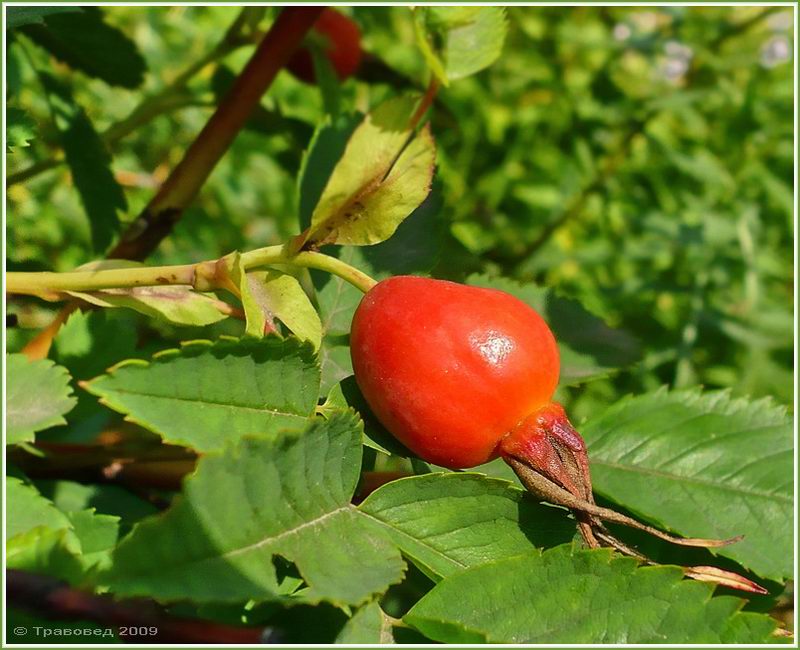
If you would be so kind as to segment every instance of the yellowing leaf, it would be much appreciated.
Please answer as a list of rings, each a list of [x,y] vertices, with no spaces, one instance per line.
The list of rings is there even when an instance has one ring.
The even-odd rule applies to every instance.
[[[311,224],[305,239],[318,244],[332,243],[358,245],[369,245],[383,241],[392,235],[400,223],[418,207],[429,193],[435,163],[435,147],[430,131],[426,127],[408,142],[411,132],[408,126],[416,104],[416,99],[406,97],[389,100],[370,113],[353,133],[341,159],[336,166],[312,215]]]

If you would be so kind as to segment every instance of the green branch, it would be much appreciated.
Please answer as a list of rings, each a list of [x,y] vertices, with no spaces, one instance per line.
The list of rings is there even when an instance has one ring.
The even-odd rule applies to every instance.
[[[6,274],[6,292],[10,294],[20,294],[51,297],[56,294],[72,291],[91,291],[148,286],[183,285],[202,290],[209,290],[226,287],[226,275],[220,271],[227,270],[227,256],[218,259],[183,265],[76,271],[60,273],[50,272],[10,272]],[[375,280],[356,268],[336,258],[317,252],[303,252],[292,255],[285,246],[271,246],[247,252],[241,255],[241,264],[246,270],[277,264],[322,270],[338,276],[365,293],[376,284]]]

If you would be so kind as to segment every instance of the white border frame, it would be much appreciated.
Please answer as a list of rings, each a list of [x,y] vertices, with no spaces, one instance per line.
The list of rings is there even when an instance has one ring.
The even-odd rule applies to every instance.
[[[793,189],[795,208],[794,233],[794,418],[794,585],[798,589],[798,419],[797,415],[798,397],[798,237],[797,233],[798,143],[797,85],[798,79],[798,4],[794,2],[525,2],[471,2],[423,2],[429,6],[461,6],[465,4],[480,6],[524,6],[535,7],[614,6],[639,7],[712,6],[729,7],[778,6],[791,8],[793,15],[793,71],[795,82],[793,102],[794,106],[794,144]],[[30,6],[131,6],[138,7],[161,6],[224,6],[232,8],[246,6],[368,6],[412,6],[420,3],[398,2],[287,2],[283,3],[267,2],[96,2],[54,2],[6,2],[2,8],[2,26],[5,46],[6,14],[7,7]],[[6,176],[7,154],[5,150],[6,117],[5,102],[6,76],[6,47],[2,49],[2,78],[3,100],[2,123],[3,154],[2,171],[3,202],[2,213],[3,285],[5,285],[7,243],[6,238]],[[794,626],[795,644],[647,644],[649,648],[669,648],[680,647],[695,648],[718,647],[764,648],[798,648],[800,643],[797,637],[798,612],[795,592]],[[80,644],[23,644],[7,643],[5,624],[2,633],[2,647],[15,648],[78,648]],[[225,644],[164,644],[165,647],[184,648],[206,647],[213,648],[262,648],[271,646],[252,644],[243,645]],[[581,648],[606,647],[622,648],[643,646],[635,644],[569,644],[553,645],[547,647]],[[157,644],[100,644],[86,645],[92,648],[158,648]],[[447,647],[476,647],[462,644],[441,645],[437,644],[397,644],[389,647],[428,648]],[[5,320],[6,316],[6,301],[4,292],[2,304],[3,329],[2,342],[3,360],[7,351]],[[510,648],[542,647],[542,644],[496,644],[490,647]],[[292,648],[349,647],[329,644],[291,644]],[[2,403],[5,411],[7,385],[6,366],[4,362],[3,366]],[[3,543],[2,593],[6,594],[6,551]],[[3,451],[3,468],[7,465],[5,444],[6,436],[5,416],[2,423]],[[352,647],[379,648],[388,647],[380,644],[352,644]],[[2,491],[2,506],[6,504],[6,488],[3,480]],[[5,507],[2,525],[4,539],[6,530]],[[2,616],[4,623],[7,613],[4,602]]]

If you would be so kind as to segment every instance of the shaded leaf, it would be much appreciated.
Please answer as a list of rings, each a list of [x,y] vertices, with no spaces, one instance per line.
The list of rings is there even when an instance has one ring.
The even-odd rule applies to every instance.
[[[638,568],[635,560],[615,555],[609,550],[573,550],[568,544],[538,554],[532,553],[473,568],[440,583],[413,607],[404,620],[434,640],[452,643],[589,643],[593,644],[684,643],[763,643],[768,641],[776,623],[766,615],[739,611],[744,601],[729,596],[711,597],[714,586],[682,579],[682,569],[666,566]]]
[[[38,527],[43,527],[53,530],[72,530],[72,524],[67,516],[57,508],[54,504],[39,493],[35,487],[15,477],[6,476],[5,480],[8,511],[8,518],[6,530],[6,540],[28,532]]]
[[[75,512],[91,509],[102,515],[110,515],[120,520],[120,528],[127,527],[145,517],[159,512],[155,506],[118,485],[108,484],[85,484],[62,480],[44,480],[35,482],[39,492],[53,503],[61,512]]]
[[[76,402],[70,387],[70,377],[65,368],[55,365],[51,360],[42,360],[30,361],[24,354],[14,354],[6,356],[8,381],[6,407],[7,444],[16,444],[33,441],[35,432],[67,422],[63,416],[73,408]]]
[[[277,597],[279,586],[273,561],[276,553],[294,563],[309,586],[293,599],[308,602],[326,600],[340,604],[358,604],[401,579],[404,564],[379,527],[349,504],[359,476],[362,432],[354,414],[342,414],[332,419],[315,421],[303,432],[295,431],[271,438],[244,438],[224,452],[203,456],[195,473],[185,482],[184,497],[165,515],[145,521],[118,547],[108,579],[117,595],[147,595],[166,600],[190,598],[196,602],[233,602]]]
[[[135,43],[121,31],[105,22],[102,12],[97,7],[86,7],[78,12],[51,12],[44,17],[44,24],[31,24],[23,28],[25,34],[58,59],[73,68],[100,79],[111,85],[135,89],[143,81],[146,65]]]
[[[341,158],[351,136],[363,117],[357,113],[335,117],[327,116],[317,127],[310,141],[302,159],[298,177],[297,195],[300,229],[304,230],[311,225],[311,218],[315,208],[336,165]]]
[[[54,577],[76,585],[83,577],[83,570],[76,551],[73,547],[72,532],[66,529],[54,530],[44,526],[39,526],[8,540],[6,546],[6,567]]]
[[[50,75],[41,72],[42,81],[46,89],[67,163],[72,174],[72,179],[88,217],[92,235],[92,244],[97,253],[106,249],[119,229],[118,211],[127,210],[127,203],[121,187],[117,182],[110,167],[111,158],[102,140],[83,109],[75,103],[70,89]]]
[[[594,490],[655,524],[685,536],[724,539],[743,534],[743,541],[711,551],[732,559],[761,576],[779,580],[792,574],[793,451],[792,424],[784,409],[766,400],[733,399],[725,392],[703,394],[699,391],[668,392],[664,390],[634,398],[626,398],[580,427],[588,446]]]
[[[352,134],[342,156],[330,176],[312,215],[310,228],[304,239],[318,244],[333,243],[357,245],[374,244],[389,238],[401,222],[421,204],[429,192],[434,169],[435,147],[428,127],[424,128],[408,142],[412,134],[408,126],[417,99],[411,98],[396,98],[383,103],[367,116]]]
[[[417,41],[428,64],[440,81],[446,85],[451,81],[469,76],[489,66],[500,56],[507,31],[505,9],[501,7],[467,7],[418,7],[414,12]]]
[[[53,14],[69,12],[78,12],[82,11],[82,7],[72,6],[53,6],[49,7],[43,6],[8,6],[6,12],[6,29],[8,30],[30,24],[39,23],[44,24],[44,18]]]
[[[136,348],[137,334],[134,324],[130,318],[124,318],[122,313],[103,310],[92,310],[84,312],[77,311],[73,313],[59,330],[53,341],[53,357],[57,363],[67,368],[72,376],[77,379],[89,379],[101,373],[119,359],[131,356]]]
[[[154,356],[151,362],[136,360],[124,361],[84,386],[111,408],[125,414],[126,418],[158,433],[168,442],[186,445],[200,451],[211,451],[246,434],[271,433],[286,427],[303,426],[316,407],[319,381],[319,370],[311,347],[295,340],[268,337],[261,339],[221,339],[215,342],[197,341],[185,343],[180,349],[164,351]]]
[[[72,525],[74,534],[79,541],[81,550],[80,562],[84,570],[97,568],[102,569],[110,566],[111,552],[116,545],[119,531],[119,517],[96,513],[94,508],[73,512],[69,512],[67,516]]]
[[[6,151],[12,153],[19,148],[28,147],[30,142],[36,136],[36,124],[27,112],[21,109],[12,107],[6,108]]]
[[[358,610],[347,622],[336,638],[335,643],[340,644],[390,644],[395,643],[391,621],[386,616],[378,603],[371,602]]]
[[[576,301],[556,294],[553,290],[530,284],[522,285],[507,279],[476,275],[471,275],[466,282],[475,286],[502,290],[515,296],[535,309],[549,325],[558,342],[561,359],[560,385],[578,384],[607,375],[620,368],[634,363],[640,356],[640,345],[631,335],[624,331],[611,328]]]
[[[387,455],[395,455],[405,457],[413,456],[377,419],[371,411],[352,374],[343,379],[330,390],[322,407],[323,415],[325,411],[334,412],[349,408],[354,410],[360,414],[364,425],[364,444],[369,447]]]
[[[534,552],[537,547],[549,547],[571,540],[575,534],[575,524],[563,509],[537,503],[524,492],[507,482],[472,473],[435,473],[392,481],[370,495],[358,508],[383,524],[391,537],[409,559],[434,580],[445,578],[468,568],[506,557]]]

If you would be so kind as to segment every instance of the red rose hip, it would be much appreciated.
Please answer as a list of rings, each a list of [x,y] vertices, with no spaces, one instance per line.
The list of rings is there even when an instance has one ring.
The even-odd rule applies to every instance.
[[[380,282],[366,295],[355,314],[351,332],[351,351],[356,380],[369,405],[387,429],[423,460],[454,469],[471,467],[490,461],[499,454],[498,442],[526,417],[550,401],[558,381],[559,357],[555,339],[543,319],[529,306],[506,292],[417,277],[399,276]]]

